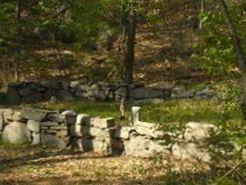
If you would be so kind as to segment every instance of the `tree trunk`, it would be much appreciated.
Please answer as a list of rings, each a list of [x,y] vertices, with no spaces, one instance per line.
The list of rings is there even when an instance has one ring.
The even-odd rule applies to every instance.
[[[200,14],[203,14],[204,12],[204,8],[205,4],[204,0],[202,0],[200,1],[201,5],[200,10]],[[200,19],[199,25],[199,29],[202,30],[203,29],[203,25],[201,20]]]
[[[22,30],[21,29],[21,24],[20,26],[21,19],[22,5],[23,7],[22,0],[18,0],[16,4],[15,12],[16,22],[18,30],[18,31],[20,34]],[[20,81],[19,66],[20,61],[17,59],[16,61],[14,58],[14,65],[13,63],[14,69],[13,68],[14,72],[14,79],[17,83],[18,82]],[[15,51],[19,51],[19,48],[15,48]]]
[[[235,49],[239,67],[241,72],[241,84],[242,96],[241,107],[245,121],[246,119],[246,59],[245,54],[242,48],[241,42],[238,36],[238,34],[235,26],[229,14],[228,8],[225,1],[223,0],[217,0],[219,3],[221,7],[222,12],[229,30],[233,41],[234,50]]]
[[[134,9],[134,5],[135,3],[131,1],[127,1],[127,5],[124,8],[123,23],[123,35],[124,39],[123,56],[123,82],[127,85],[131,84],[133,80],[133,67],[135,60],[135,45],[136,25],[136,14]]]

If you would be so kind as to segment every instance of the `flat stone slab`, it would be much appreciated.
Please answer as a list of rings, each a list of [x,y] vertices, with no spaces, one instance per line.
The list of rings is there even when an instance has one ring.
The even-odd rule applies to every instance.
[[[52,127],[59,127],[59,124],[57,122],[53,122],[49,121],[50,122],[43,122],[39,123],[41,124],[41,127],[47,127],[45,126]]]
[[[27,109],[22,109],[21,112],[22,117],[26,119],[31,120],[39,121],[39,122],[44,120],[48,113],[51,113],[55,111],[48,111],[40,109],[25,108]]]

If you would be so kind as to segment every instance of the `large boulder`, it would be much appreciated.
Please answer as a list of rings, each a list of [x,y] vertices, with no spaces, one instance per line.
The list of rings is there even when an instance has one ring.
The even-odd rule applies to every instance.
[[[159,139],[164,137],[164,132],[160,130],[159,131],[156,125],[152,123],[143,122],[137,121],[139,122],[136,122],[134,126],[136,129],[137,133],[140,133],[138,134],[149,136],[149,137]]]
[[[170,152],[162,145],[157,141],[151,140],[142,136],[133,136],[128,140],[124,141],[124,143],[125,151],[126,155],[138,157],[142,157],[146,158],[155,157],[155,155],[159,154],[160,155],[166,156],[170,155]]]
[[[181,143],[177,143],[172,146],[172,153],[175,158],[181,160],[198,161],[207,162],[208,164],[211,160],[211,157],[209,153],[207,148],[203,148],[200,146],[194,143],[191,143],[183,142]]]
[[[211,124],[195,122],[189,122],[186,126],[186,131],[185,129],[184,137],[187,142],[190,142],[203,143],[213,135],[218,129],[217,127]]]
[[[5,127],[4,131],[3,132],[3,136],[2,134],[3,141],[15,144],[20,144],[28,142],[32,141],[31,140],[30,133],[28,129],[27,128],[26,124],[25,124],[18,122],[13,122],[11,123]]]

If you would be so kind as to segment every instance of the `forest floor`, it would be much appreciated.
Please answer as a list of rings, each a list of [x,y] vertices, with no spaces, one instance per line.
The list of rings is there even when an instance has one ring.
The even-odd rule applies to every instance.
[[[89,184],[108,185],[114,184],[115,185],[129,185],[144,184],[149,185],[154,184],[156,185],[162,183],[161,179],[167,169],[162,165],[159,164],[152,160],[128,157],[124,156],[116,157],[104,156],[88,153],[77,153],[52,152],[48,152],[40,147],[31,148],[27,146],[18,147],[10,146],[0,146],[0,184],[7,185],[21,184],[25,185],[30,184],[50,185],[71,184],[81,184],[85,185]]]

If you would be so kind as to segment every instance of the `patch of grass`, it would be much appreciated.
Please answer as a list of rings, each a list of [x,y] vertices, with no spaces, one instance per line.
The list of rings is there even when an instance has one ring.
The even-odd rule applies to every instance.
[[[221,104],[219,101],[211,100],[175,100],[173,101],[168,101],[164,103],[160,104],[152,104],[144,105],[142,111],[142,119],[145,121],[158,123],[162,127],[174,127],[173,122],[177,127],[177,125],[181,126],[191,121],[208,122],[217,125],[225,124],[227,122],[241,123],[242,121],[241,113],[235,110],[227,113],[227,115],[222,115]],[[223,117],[226,116],[226,118]]]
[[[88,114],[92,116],[109,117],[119,117],[119,105],[116,103],[98,102],[88,101],[84,101],[80,100],[82,101],[70,102],[61,102],[54,104],[46,104],[45,103],[44,108],[46,108],[54,110],[56,109],[61,110],[67,110],[71,109],[79,113],[83,113]]]
[[[194,100],[172,100],[161,103],[155,104],[145,104],[141,105],[142,108],[140,117],[142,121],[153,122],[159,125],[163,128],[170,130],[179,128],[184,126],[188,122],[192,121],[207,122],[212,124],[225,126],[225,125],[229,124],[236,127],[242,122],[242,117],[240,111],[232,109],[232,110],[224,112],[223,103],[217,100]],[[103,102],[83,101],[77,101],[75,102],[60,102],[55,104],[47,103],[43,105],[42,104],[43,108],[52,109],[64,110],[71,109],[79,113],[84,113],[88,114],[92,116],[107,117],[115,117],[118,122],[124,124],[124,125],[128,123],[128,117],[130,116],[131,106],[129,103],[126,107],[126,114],[127,118],[122,123],[119,119],[120,115],[118,103]]]
[[[19,148],[23,148],[27,146],[28,144],[29,143],[21,144],[14,144],[2,141],[1,139],[0,141],[0,149],[10,149]]]

